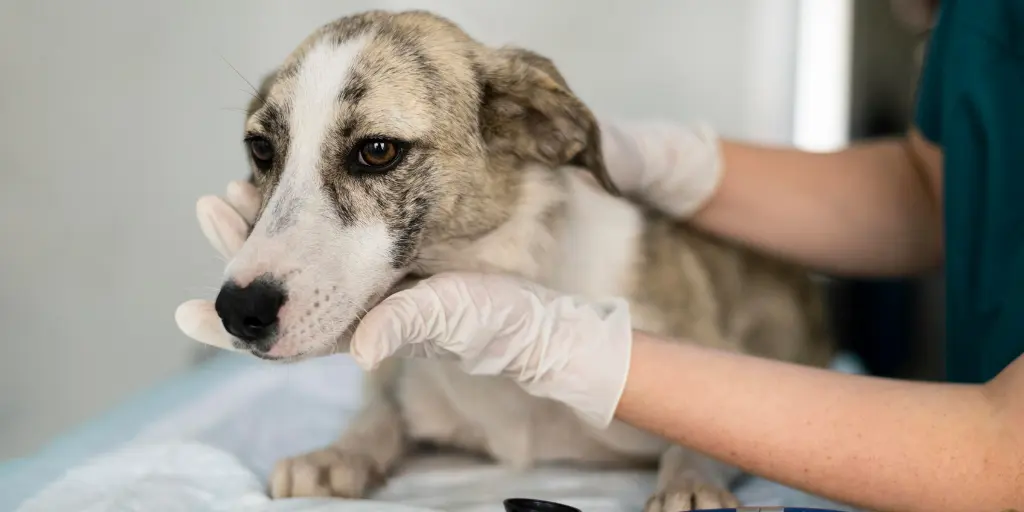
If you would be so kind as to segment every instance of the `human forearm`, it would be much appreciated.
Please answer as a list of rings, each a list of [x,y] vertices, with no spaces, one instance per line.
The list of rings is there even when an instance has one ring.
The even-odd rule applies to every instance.
[[[1024,444],[1005,413],[1006,407],[995,405],[982,387],[900,382],[841,374],[705,349],[690,345],[671,344],[636,334],[629,376],[616,413],[620,419],[660,434],[756,474],[841,501],[877,510],[970,512],[1023,506]]]
[[[832,273],[859,275],[901,275],[915,273],[934,267],[941,261],[942,237],[939,188],[935,182],[939,172],[934,154],[920,159],[918,152],[937,153],[937,149],[928,147],[917,135],[911,139],[871,142],[835,153],[819,154],[790,149],[768,148],[728,142],[723,143],[724,172],[718,190],[692,220],[695,224],[711,232],[746,243],[762,250]]]

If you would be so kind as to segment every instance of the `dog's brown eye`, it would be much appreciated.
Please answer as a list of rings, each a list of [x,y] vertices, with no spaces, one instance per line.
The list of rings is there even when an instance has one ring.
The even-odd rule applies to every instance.
[[[360,152],[360,164],[376,167],[385,166],[391,162],[398,154],[397,146],[393,143],[388,141],[371,141],[364,144]]]
[[[350,172],[378,174],[392,170],[401,162],[408,146],[407,142],[380,137],[363,139],[357,143],[350,154],[347,162]]]
[[[348,168],[350,172],[378,174],[386,172],[398,166],[401,162],[402,157],[406,156],[406,151],[410,144],[405,141],[378,137],[380,138],[365,138],[356,143],[348,157]]]
[[[253,138],[246,141],[249,147],[252,156],[256,165],[262,169],[268,167],[272,162],[274,154],[273,146],[267,139],[261,138]]]

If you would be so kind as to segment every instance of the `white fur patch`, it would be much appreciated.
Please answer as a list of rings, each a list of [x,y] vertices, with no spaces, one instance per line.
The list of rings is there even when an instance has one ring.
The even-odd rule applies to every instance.
[[[294,93],[289,121],[291,143],[285,175],[300,176],[304,178],[315,177],[326,137],[336,121],[340,95],[348,82],[353,64],[368,42],[368,36],[361,36],[336,46],[326,39],[311,49],[304,58],[295,81]]]
[[[577,169],[565,169],[569,188],[566,224],[560,234],[560,261],[553,266],[559,270],[553,277],[552,286],[566,292],[596,296],[629,296],[637,261],[643,227],[643,220],[637,208],[629,202],[609,195],[586,176],[581,176]]]
[[[285,285],[287,300],[278,315],[278,336],[268,354],[273,357],[292,358],[332,351],[345,332],[378,295],[382,294],[397,278],[389,257],[395,241],[382,218],[355,219],[350,225],[343,225],[323,184],[321,161],[329,139],[340,120],[340,96],[348,81],[352,66],[366,45],[368,35],[338,45],[326,38],[307,53],[294,80],[289,119],[290,143],[280,180],[251,235],[228,267],[228,276],[243,287],[259,276],[268,275]]]
[[[290,145],[282,175],[274,195],[270,200],[264,214],[271,225],[288,222],[279,217],[298,214],[311,217],[330,215],[331,205],[323,190],[320,165],[326,140],[338,120],[339,98],[350,77],[353,64],[367,43],[367,37],[363,36],[336,46],[326,39],[311,49],[303,60],[295,80],[289,119]]]

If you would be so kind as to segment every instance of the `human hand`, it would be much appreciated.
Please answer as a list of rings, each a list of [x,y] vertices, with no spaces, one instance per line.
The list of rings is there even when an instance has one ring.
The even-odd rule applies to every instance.
[[[228,184],[226,197],[204,196],[197,201],[196,210],[201,230],[209,242],[224,258],[229,259],[238,251],[245,241],[259,211],[261,201],[258,191],[252,184],[242,181],[233,181]],[[180,330],[192,339],[223,349],[233,349],[231,339],[214,308],[214,302],[202,299],[193,299],[180,304],[175,313],[175,320]]]
[[[635,197],[678,219],[687,219],[701,208],[717,189],[723,169],[719,138],[712,128],[704,124],[686,125],[655,121],[624,123],[601,121],[602,146],[606,167],[613,181],[624,193]]]
[[[594,299],[562,294],[518,278],[496,274],[448,273],[429,278],[408,289],[391,295],[365,315],[352,337],[350,354],[363,369],[372,369],[391,356],[450,359],[471,375],[509,376],[531,395],[566,403],[588,424],[603,428],[611,422],[623,389],[628,371],[632,339],[631,321],[628,304],[622,299]]]

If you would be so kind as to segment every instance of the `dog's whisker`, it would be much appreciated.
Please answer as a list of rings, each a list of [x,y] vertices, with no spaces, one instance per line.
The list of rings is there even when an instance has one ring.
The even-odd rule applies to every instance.
[[[234,66],[222,55],[221,56],[222,60],[250,87],[255,98],[263,99],[260,95],[258,90],[249,80],[245,78],[243,74]]]
[[[241,92],[243,92],[249,95],[253,98],[261,101],[265,101],[265,99],[257,94],[255,94],[250,91],[243,89],[237,89]]]

